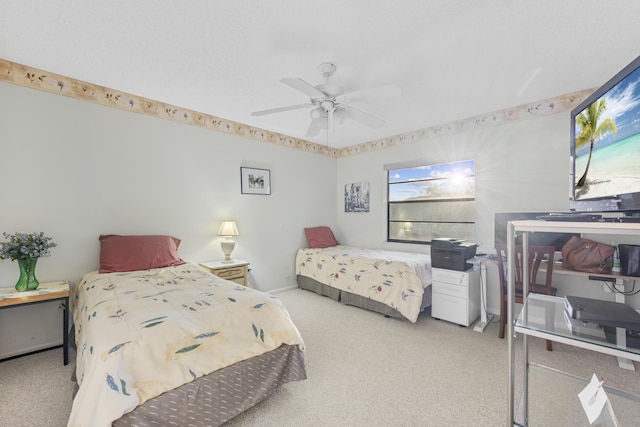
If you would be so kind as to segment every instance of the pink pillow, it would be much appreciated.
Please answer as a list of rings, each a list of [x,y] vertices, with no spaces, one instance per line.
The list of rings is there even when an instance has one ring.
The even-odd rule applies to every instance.
[[[124,272],[179,265],[184,264],[183,260],[178,257],[177,250],[181,240],[170,236],[160,235],[133,235],[129,236],[115,235],[103,235],[99,236],[100,244],[100,266],[99,273]]]
[[[330,228],[326,226],[321,226],[319,227],[309,228],[305,228],[305,232],[307,240],[311,248],[324,248],[339,245],[335,238]]]

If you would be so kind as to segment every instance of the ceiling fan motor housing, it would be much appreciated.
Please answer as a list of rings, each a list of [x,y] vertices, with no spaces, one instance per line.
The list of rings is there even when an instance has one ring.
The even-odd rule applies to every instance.
[[[343,91],[341,87],[337,85],[329,83],[324,83],[316,86],[314,87],[326,95],[327,97],[336,99],[335,98],[338,96],[343,94]]]

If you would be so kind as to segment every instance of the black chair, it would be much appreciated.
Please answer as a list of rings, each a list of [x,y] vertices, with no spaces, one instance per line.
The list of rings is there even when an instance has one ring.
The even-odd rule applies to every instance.
[[[552,286],[553,262],[555,250],[554,246],[528,246],[528,254],[529,292],[555,296],[558,290]],[[501,300],[499,337],[504,338],[507,313],[507,304],[508,300],[507,295],[507,280],[506,269],[503,261],[507,255],[506,246],[499,245],[496,249],[497,260],[500,284]],[[516,246],[514,263],[515,269],[514,287],[515,293],[515,302],[521,304],[524,302],[523,293],[523,250],[522,246]],[[541,263],[545,260],[548,260],[544,282],[540,284],[537,281],[537,277]],[[552,351],[552,341],[546,340],[547,350]]]

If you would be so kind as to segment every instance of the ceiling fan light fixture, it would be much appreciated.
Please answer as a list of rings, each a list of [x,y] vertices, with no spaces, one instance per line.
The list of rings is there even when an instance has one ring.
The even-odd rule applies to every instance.
[[[322,118],[325,114],[324,108],[320,106],[310,111],[310,117],[314,120]]]
[[[333,111],[335,109],[336,105],[332,100],[324,100],[320,105],[322,109],[327,112]]]
[[[335,122],[337,122],[341,126],[344,122],[348,114],[345,108],[343,107],[337,107],[334,111],[333,115],[334,117]]]

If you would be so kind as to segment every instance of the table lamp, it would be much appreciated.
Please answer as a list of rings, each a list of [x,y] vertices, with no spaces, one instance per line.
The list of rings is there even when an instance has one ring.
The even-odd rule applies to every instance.
[[[235,221],[227,220],[222,222],[218,231],[218,236],[225,236],[221,243],[221,247],[225,257],[222,263],[232,263],[231,254],[235,246],[235,242],[230,237],[239,235],[237,227]]]

